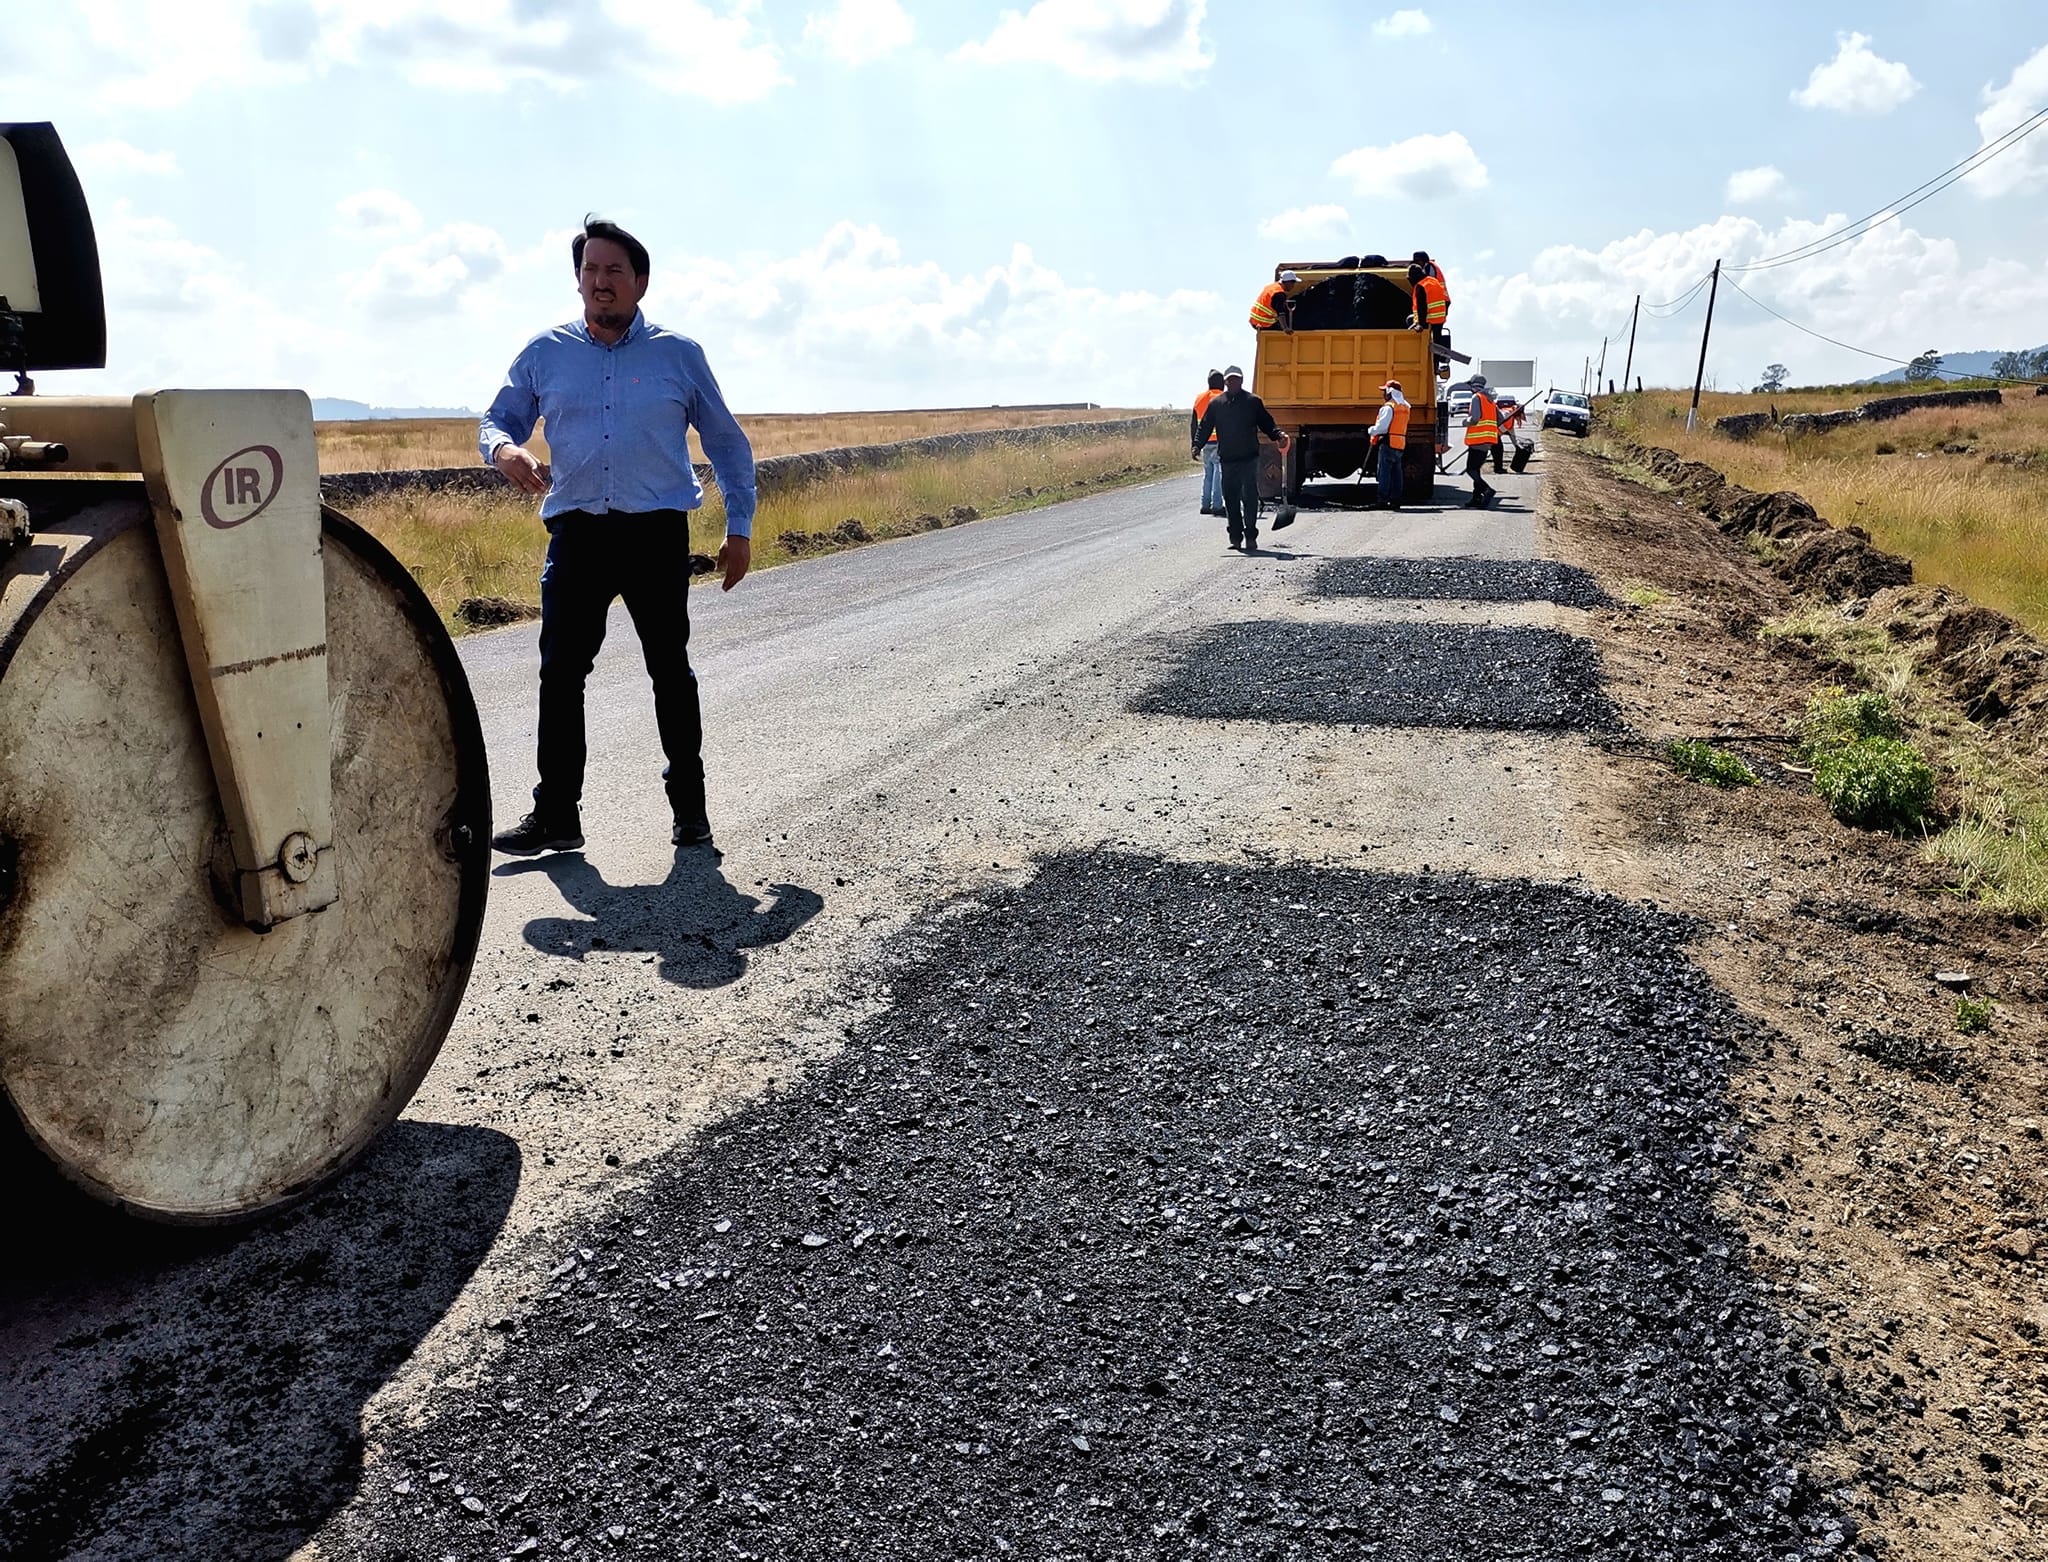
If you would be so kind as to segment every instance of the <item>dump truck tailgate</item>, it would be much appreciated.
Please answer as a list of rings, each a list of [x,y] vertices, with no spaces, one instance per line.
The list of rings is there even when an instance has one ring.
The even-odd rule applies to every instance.
[[[1381,387],[1389,378],[1399,380],[1411,402],[1420,407],[1433,403],[1435,382],[1427,334],[1413,331],[1306,331],[1290,334],[1278,330],[1259,333],[1254,389],[1283,424],[1286,410],[1296,410],[1311,422],[1370,422],[1381,403]]]

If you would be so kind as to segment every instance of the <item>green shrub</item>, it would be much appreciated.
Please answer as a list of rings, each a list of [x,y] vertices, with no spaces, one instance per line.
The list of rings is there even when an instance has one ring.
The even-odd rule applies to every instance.
[[[1737,755],[1714,747],[1702,740],[1682,740],[1667,743],[1665,751],[1668,761],[1687,778],[1724,788],[1754,785],[1759,780],[1754,771]]]
[[[1866,828],[1903,832],[1919,824],[1932,806],[1935,788],[1935,772],[1912,745],[1891,737],[1867,737],[1858,741],[1822,749],[1814,754],[1814,787],[1842,822]]]
[[[1810,698],[1800,727],[1806,753],[1817,757],[1824,749],[1855,744],[1868,738],[1897,739],[1903,734],[1903,722],[1888,696],[1875,692],[1849,693],[1838,686],[1820,691]]]
[[[1954,1021],[1956,1030],[1963,1034],[1972,1034],[1988,1029],[1993,1011],[1993,1003],[1988,999],[1978,999],[1963,997],[1956,1001]]]

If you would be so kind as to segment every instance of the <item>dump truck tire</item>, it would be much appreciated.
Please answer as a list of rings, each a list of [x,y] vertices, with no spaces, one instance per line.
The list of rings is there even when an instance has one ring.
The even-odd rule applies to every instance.
[[[29,1136],[73,1180],[99,1198],[148,1217],[195,1224],[248,1218],[298,1199],[341,1169],[406,1106],[456,1016],[482,925],[488,869],[489,792],[481,730],[465,675],[435,611],[405,570],[370,536],[338,513],[322,510],[338,903],[260,934],[243,925],[225,893],[226,833],[151,517],[139,484],[108,482],[13,487],[30,505],[36,543],[0,569],[0,1086]]]

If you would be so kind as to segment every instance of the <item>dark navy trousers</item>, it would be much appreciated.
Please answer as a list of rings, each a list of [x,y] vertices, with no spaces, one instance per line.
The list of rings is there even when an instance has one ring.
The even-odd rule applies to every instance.
[[[666,510],[632,513],[567,511],[549,520],[551,537],[541,578],[540,694],[538,720],[536,810],[553,817],[578,807],[587,759],[584,687],[604,638],[611,604],[622,597],[636,630],[652,685],[658,733],[667,761],[663,774],[671,807],[679,818],[697,818],[706,812],[698,684],[688,659],[689,557],[687,511]]]

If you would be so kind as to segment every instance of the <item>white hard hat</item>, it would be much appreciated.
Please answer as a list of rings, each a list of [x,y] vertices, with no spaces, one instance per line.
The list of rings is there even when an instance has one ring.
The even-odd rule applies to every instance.
[[[1290,269],[1283,269],[1278,276],[1278,280],[1283,283],[1297,283],[1300,279],[1297,273]]]

